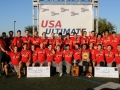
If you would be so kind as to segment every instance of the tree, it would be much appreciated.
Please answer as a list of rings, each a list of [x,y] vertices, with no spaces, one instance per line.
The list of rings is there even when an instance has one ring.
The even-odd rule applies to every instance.
[[[112,24],[112,23],[108,21],[104,18],[99,18],[98,25],[98,31],[99,33],[103,33],[105,30],[109,30],[110,33],[115,30],[116,26]],[[96,18],[94,21],[94,29],[96,32]]]
[[[25,30],[28,30],[30,35],[33,35],[33,26],[32,26],[28,25],[30,26],[25,27]],[[37,30],[37,26],[35,26],[35,30]]]

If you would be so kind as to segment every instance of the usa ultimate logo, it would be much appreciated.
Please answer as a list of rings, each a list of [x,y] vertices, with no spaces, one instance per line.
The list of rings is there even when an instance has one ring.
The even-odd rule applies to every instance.
[[[79,15],[79,13],[75,13],[74,11],[69,12],[71,13],[71,16]]]
[[[90,10],[86,8],[81,8],[81,12],[85,12]]]
[[[69,9],[65,9],[64,7],[61,7],[61,12],[69,11]]]
[[[60,14],[53,11],[51,11],[51,16],[55,16]]]
[[[42,12],[50,11],[48,10],[50,9],[42,8],[41,8]]]

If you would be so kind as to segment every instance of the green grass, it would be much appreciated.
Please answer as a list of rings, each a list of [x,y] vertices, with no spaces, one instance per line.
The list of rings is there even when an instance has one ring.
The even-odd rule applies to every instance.
[[[10,77],[5,79],[3,79],[3,76],[0,76],[0,90],[85,90],[89,88],[94,88],[100,85],[101,84],[96,83],[83,80],[76,78],[73,77],[69,75],[70,76],[66,76],[66,75],[62,77],[59,78],[59,75],[57,74],[49,78],[26,78],[25,76],[20,79],[17,78],[17,76],[14,76],[13,73],[10,73]],[[105,83],[110,82],[114,82],[118,83],[118,79],[98,78],[92,77],[94,78],[88,78],[84,76],[80,76],[80,78],[90,80],[97,82]]]

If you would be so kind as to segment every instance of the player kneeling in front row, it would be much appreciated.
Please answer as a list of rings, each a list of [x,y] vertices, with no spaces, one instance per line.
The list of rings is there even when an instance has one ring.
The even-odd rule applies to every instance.
[[[68,44],[66,44],[66,50],[64,50],[63,54],[64,60],[64,64],[66,67],[66,73],[69,74],[70,74],[71,69],[72,65],[73,53],[72,49],[71,51],[70,49],[70,45]]]
[[[9,64],[5,64],[4,67],[5,72],[6,76],[6,79],[8,77],[9,65],[10,67],[10,68],[14,69],[18,76],[19,78],[19,74],[18,70],[19,72],[19,67],[20,57],[21,55],[19,51],[18,53],[18,47],[16,46],[14,46],[14,51],[13,52],[11,51],[12,52],[5,51],[0,45],[0,49],[1,48],[3,52],[7,52],[5,53],[10,56],[11,60]]]
[[[62,53],[59,45],[57,45],[56,48],[56,52],[54,60],[56,61],[53,61],[53,66],[56,67],[56,72],[59,72],[61,74],[59,76],[61,77],[63,73],[63,65],[62,61],[63,57],[63,53]]]
[[[120,44],[117,45],[117,50],[115,52],[115,56],[116,66],[118,67],[119,71],[119,76],[120,74]]]
[[[82,47],[82,51],[81,49],[82,53],[82,61],[78,64],[81,66],[83,66],[83,74],[87,73],[86,74],[86,76],[89,77],[93,77],[92,72],[92,64],[90,60],[90,52],[88,48],[87,50],[87,44],[83,44]]]
[[[112,50],[112,46],[110,45],[108,45],[106,50],[105,51],[105,58],[107,65],[107,67],[116,67],[116,65],[114,57],[114,51]]]
[[[17,78],[21,78],[21,69],[23,69],[24,76],[26,73],[26,67],[29,67],[31,63],[31,51],[29,50],[27,50],[27,43],[24,43],[23,46],[23,48],[21,52],[21,60],[19,64],[19,77]]]
[[[81,53],[80,44],[76,43],[74,53],[73,58],[74,56],[74,61],[73,62],[75,67],[78,63],[82,62],[81,61]]]

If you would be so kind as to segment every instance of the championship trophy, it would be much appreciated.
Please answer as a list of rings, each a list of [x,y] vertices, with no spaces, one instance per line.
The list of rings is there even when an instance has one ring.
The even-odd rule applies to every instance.
[[[79,76],[79,66],[77,66],[77,60],[74,60],[73,63],[74,65],[72,67],[72,76]]]

